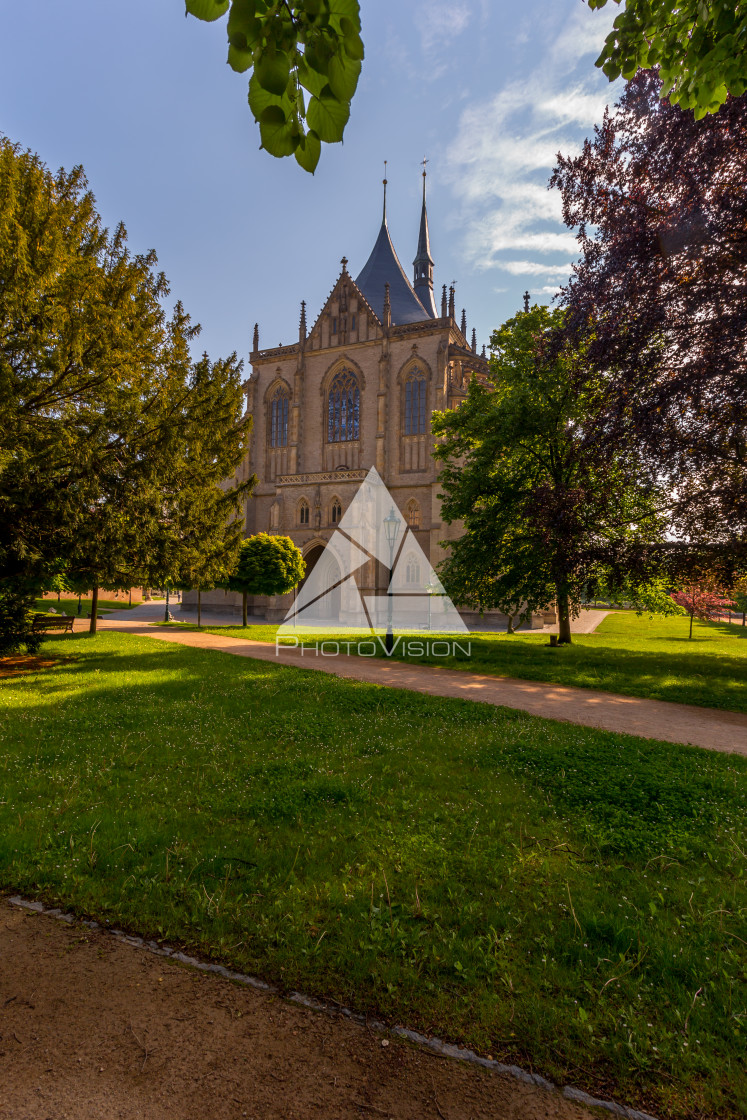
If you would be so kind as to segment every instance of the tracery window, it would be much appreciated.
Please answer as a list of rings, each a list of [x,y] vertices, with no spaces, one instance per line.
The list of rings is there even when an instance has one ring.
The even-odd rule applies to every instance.
[[[302,499],[298,506],[299,524],[304,526],[309,524],[310,516],[310,508],[306,500]]]
[[[360,392],[356,375],[349,368],[343,368],[335,376],[329,389],[328,402],[328,442],[332,443],[358,440],[359,432]]]
[[[420,528],[420,509],[416,499],[411,499],[407,504],[405,513],[407,523],[410,529],[417,530]]]
[[[420,565],[417,557],[411,555],[407,557],[406,566],[406,583],[411,585],[420,583]]]
[[[341,504],[338,498],[334,497],[332,501],[331,510],[331,523],[335,525],[339,524],[342,516],[342,511]]]
[[[283,386],[278,386],[272,396],[270,403],[269,426],[269,446],[274,447],[287,447],[288,436],[289,394]]]
[[[426,394],[427,384],[425,375],[422,370],[417,367],[413,367],[407,372],[404,388],[404,435],[424,434],[426,430]]]

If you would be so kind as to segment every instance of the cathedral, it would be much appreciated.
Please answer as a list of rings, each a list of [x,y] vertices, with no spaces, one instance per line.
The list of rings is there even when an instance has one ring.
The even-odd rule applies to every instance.
[[[459,534],[461,528],[441,522],[437,464],[432,457],[431,412],[458,407],[472,377],[487,374],[485,351],[478,355],[474,329],[469,340],[465,311],[457,321],[454,288],[443,285],[439,308],[435,299],[424,169],[422,206],[412,283],[404,271],[390,238],[386,210],[386,178],[382,222],[370,256],[354,279],[343,256],[338,277],[316,321],[308,329],[305,303],[301,304],[298,340],[289,345],[260,349],[258,326],[254,328],[250,375],[245,384],[248,411],[253,417],[252,447],[242,470],[260,479],[246,511],[246,535],[265,532],[290,536],[303,553],[309,575],[371,467],[375,467],[428,561],[436,571],[445,553],[441,543]],[[250,598],[251,612],[276,623],[283,620],[294,597]],[[241,596],[218,591],[202,596],[211,609],[237,610]],[[387,587],[388,572],[371,564],[366,580],[379,593]],[[465,612],[467,624],[477,624],[477,615]]]

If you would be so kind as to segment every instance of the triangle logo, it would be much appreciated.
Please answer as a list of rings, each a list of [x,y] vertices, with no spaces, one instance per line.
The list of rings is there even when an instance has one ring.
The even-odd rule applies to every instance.
[[[278,631],[278,635],[327,629],[372,633],[390,625],[400,631],[428,631],[438,633],[469,633],[468,629],[446,592],[412,531],[408,526],[376,469],[372,467],[318,560],[299,588],[294,601]]]

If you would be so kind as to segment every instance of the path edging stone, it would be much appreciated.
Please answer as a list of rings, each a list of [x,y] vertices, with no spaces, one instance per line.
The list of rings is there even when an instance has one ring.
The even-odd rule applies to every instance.
[[[562,1096],[577,1103],[605,1110],[626,1120],[658,1120],[649,1114],[614,1102],[595,1098],[583,1091],[570,1086],[560,1087],[540,1075],[484,1057],[465,1047],[458,1046],[398,1025],[391,1027],[385,1023],[331,1002],[326,1002],[297,991],[285,993],[276,985],[212,962],[207,962],[166,945],[111,927],[94,920],[81,918],[57,908],[46,907],[42,902],[17,895],[7,898],[11,905],[55,918],[69,925],[79,924],[93,931],[107,933],[122,943],[177,962],[206,973],[210,973],[315,1011],[341,1016],[377,1032],[399,1038],[444,1057],[476,1065],[552,1093],[560,1092]]]

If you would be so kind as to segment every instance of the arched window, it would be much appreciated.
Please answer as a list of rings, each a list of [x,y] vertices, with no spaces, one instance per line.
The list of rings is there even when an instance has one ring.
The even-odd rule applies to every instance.
[[[427,384],[424,372],[419,367],[413,367],[407,373],[404,386],[404,435],[424,434],[426,430],[426,392]]]
[[[286,447],[288,442],[288,429],[289,397],[286,389],[280,384],[273,394],[270,401],[269,424],[269,446],[274,447]]]
[[[410,585],[420,583],[420,565],[417,557],[413,555],[408,555],[406,562],[406,583]]]
[[[299,525],[304,526],[309,525],[310,515],[310,508],[306,500],[302,499],[299,504],[298,509]]]
[[[332,443],[359,440],[359,424],[360,392],[356,375],[349,369],[343,368],[335,376],[329,389],[328,402],[328,442]]]
[[[410,529],[417,530],[420,528],[420,507],[415,499],[411,499],[406,506],[405,514],[407,523]]]
[[[332,500],[330,515],[331,524],[335,525],[339,524],[342,516],[342,507],[339,499],[335,497]]]

